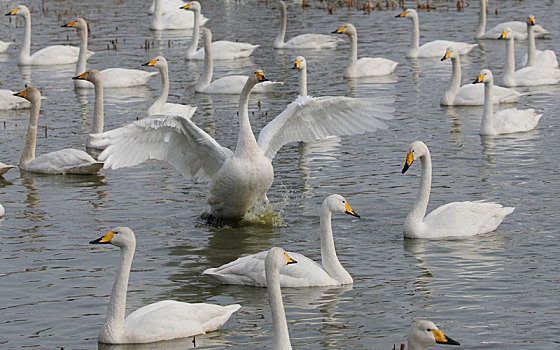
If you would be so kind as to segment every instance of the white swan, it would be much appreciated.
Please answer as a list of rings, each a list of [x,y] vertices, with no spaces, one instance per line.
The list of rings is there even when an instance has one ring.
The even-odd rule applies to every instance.
[[[402,173],[406,172],[413,161],[419,158],[421,162],[422,171],[418,196],[412,208],[404,223],[404,236],[408,238],[427,238],[464,237],[489,232],[495,230],[506,216],[515,210],[511,207],[504,207],[498,203],[476,201],[452,202],[439,207],[425,217],[431,187],[432,167],[430,153],[426,145],[420,141],[415,141],[409,146],[405,164]]]
[[[484,104],[484,89],[482,85],[465,84],[461,86],[461,66],[460,57],[453,47],[448,47],[445,54],[441,59],[443,61],[450,58],[452,62],[452,77],[445,92],[440,101],[440,105],[453,106],[472,106]],[[514,89],[494,86],[493,103],[510,103],[517,102],[522,95]]]
[[[439,57],[449,46],[453,46],[460,55],[468,54],[477,44],[473,44],[462,42],[458,42],[446,40],[439,40],[431,41],[420,46],[419,41],[420,34],[419,31],[419,18],[417,12],[413,9],[407,9],[395,17],[404,17],[412,19],[412,24],[411,45],[406,57],[419,58],[424,58]]]
[[[260,45],[253,45],[249,43],[240,42],[222,41],[213,42],[212,45],[213,59],[221,60],[225,60],[249,57],[252,53]],[[190,60],[204,60],[204,49],[198,49],[200,25],[204,25],[200,21],[200,16],[201,6],[199,2],[195,1],[190,1],[182,9],[194,12],[194,23],[193,34],[191,42],[187,48],[185,55],[185,59]]]
[[[515,109],[507,109],[494,113],[493,108],[493,104],[489,102],[493,99],[493,76],[490,70],[484,68],[473,83],[484,83],[484,105],[480,131],[480,135],[496,135],[528,131],[536,128],[542,114],[536,114],[534,109],[521,110]]]
[[[0,218],[4,216],[5,215],[5,211],[4,207],[0,204]]]
[[[172,30],[191,29],[195,28],[195,18],[194,13],[181,10],[179,5],[176,10],[165,13],[164,12],[163,0],[154,0],[154,10],[150,30]],[[209,20],[202,15],[200,19],[200,25],[203,25]]]
[[[314,104],[303,104],[311,97],[300,97],[262,129],[257,141],[253,133],[249,119],[248,104],[249,93],[255,84],[267,80],[261,70],[256,70],[249,78],[239,98],[239,132],[235,153],[221,146],[210,136],[198,127],[190,119],[172,116],[165,117],[159,116],[149,117],[100,135],[104,140],[97,146],[108,146],[98,158],[106,160],[105,166],[112,169],[139,164],[148,159],[157,159],[167,161],[177,168],[185,178],[211,182],[207,200],[210,207],[211,216],[223,219],[240,219],[249,211],[266,198],[266,193],[273,181],[273,169],[271,161],[282,146],[290,142],[301,141],[308,142],[329,136],[357,134],[388,127],[377,118],[386,119],[392,118],[384,106],[365,100],[348,108],[343,97],[319,108]]]
[[[19,166],[21,170],[38,173],[51,174],[91,174],[96,173],[103,168],[103,162],[98,162],[85,152],[81,150],[71,149],[64,149],[48,153],[35,158],[37,124],[41,105],[41,93],[35,88],[29,86],[24,90],[16,94],[26,99],[31,103],[30,115],[25,147],[20,159]]]
[[[0,89],[0,110],[8,110],[25,109],[30,108],[31,104],[27,100],[14,96],[14,92],[10,90]]]
[[[190,119],[196,110],[196,107],[188,105],[173,103],[168,103],[167,101],[169,89],[168,62],[163,56],[157,56],[142,66],[152,66],[158,69],[161,78],[162,86],[161,94],[155,102],[151,105],[147,111],[148,115],[165,114],[169,114],[178,115]]]
[[[9,47],[9,46],[13,43],[9,42],[0,41],[0,53],[4,53]]]
[[[86,148],[91,149],[100,149],[93,145],[95,138],[91,135],[94,134],[103,133],[104,121],[104,113],[103,90],[104,86],[103,77],[101,73],[96,69],[92,69],[72,78],[72,79],[77,80],[86,80],[94,85],[95,89],[95,96],[92,127],[86,139]]]
[[[184,5],[184,1],[180,0],[166,0],[161,2],[160,7],[161,5],[161,13],[164,14],[171,12],[178,11],[176,10],[180,7]],[[151,5],[148,11],[149,14],[153,16],[155,9],[156,0],[153,0]]]
[[[527,30],[527,54],[524,58],[523,66],[539,66],[543,67],[556,68],[558,67],[558,63],[556,54],[551,50],[543,50],[545,51],[537,50],[536,47],[534,29],[536,24],[535,19],[533,15],[529,15],[526,22]]]
[[[408,331],[407,338],[408,350],[425,350],[429,347],[436,344],[453,345],[460,345],[460,343],[445,335],[433,322],[426,320],[415,320],[412,324]]]
[[[213,70],[212,37],[210,29],[202,27],[204,42],[204,69],[202,74],[196,84],[195,91],[198,92],[212,94],[240,94],[248,78],[246,75],[232,75],[220,78],[212,81]],[[266,93],[273,92],[277,87],[284,84],[281,82],[265,81],[256,85],[252,90],[253,93]]]
[[[320,49],[335,48],[342,39],[327,35],[321,34],[304,34],[298,35],[285,42],[284,41],[287,23],[287,16],[286,5],[284,1],[280,0],[278,3],[281,14],[281,28],[273,44],[273,48],[278,49]]]
[[[512,21],[500,23],[489,30],[485,33],[486,23],[486,18],[487,0],[480,0],[478,25],[475,34],[475,39],[497,39],[502,32],[504,27],[508,27],[512,28],[512,32],[517,40],[523,40],[527,39],[527,28],[526,24],[520,21]],[[539,25],[534,26],[535,37],[542,38],[551,33]]]
[[[525,86],[548,85],[560,83],[560,70],[556,68],[551,68],[536,66],[527,66],[516,71],[515,68],[514,45],[514,37],[511,33],[511,28],[506,28],[498,38],[506,40],[506,62],[503,81],[504,85],[509,87],[518,86]]]
[[[0,162],[0,176],[1,176],[11,169],[16,168],[16,166],[3,163],[4,162]]]
[[[137,69],[113,68],[109,68],[100,72],[103,77],[103,86],[106,88],[119,88],[143,85],[147,83],[151,77],[156,76],[158,72],[148,72]],[[87,43],[88,29],[86,21],[82,18],[78,18],[62,26],[65,27],[75,28],[80,38],[80,44],[79,57],[76,66],[75,74],[78,75],[86,71],[87,53]],[[82,88],[94,88],[93,84],[85,80],[74,80],[75,87]]]
[[[331,33],[345,34],[349,37],[350,43],[350,47],[348,64],[343,77],[352,78],[374,76],[382,76],[392,74],[398,63],[389,59],[381,58],[377,58],[363,57],[358,60],[357,55],[357,29],[351,24],[346,24]]]
[[[320,218],[320,234],[322,266],[301,254],[289,252],[290,256],[298,261],[297,265],[284,268],[280,271],[280,283],[282,287],[308,287],[341,285],[353,283],[353,279],[340,263],[335,250],[331,221],[331,213],[340,212],[359,217],[352,209],[342,196],[334,194],[326,198],[322,204]],[[239,258],[234,261],[216,268],[206,269],[203,273],[214,278],[223,284],[248,285],[260,287],[266,286],[265,267],[265,259],[268,252],[264,251],[259,253]]]
[[[73,46],[63,45],[54,45],[46,47],[30,55],[31,39],[31,17],[29,9],[25,5],[20,5],[6,15],[14,15],[23,17],[25,22],[25,30],[24,41],[19,55],[18,62],[19,65],[46,65],[69,64],[78,62],[79,48]],[[88,50],[87,57],[91,56],[94,53]]]
[[[136,245],[136,240],[133,231],[127,227],[117,227],[98,239],[89,242],[92,244],[113,244],[121,249],[120,260],[107,311],[107,317],[98,336],[99,343],[118,344],[147,343],[194,336],[219,329],[241,306],[237,304],[223,306],[204,303],[187,303],[170,300],[165,300],[145,306],[131,313],[125,319],[126,298],[129,276]]]

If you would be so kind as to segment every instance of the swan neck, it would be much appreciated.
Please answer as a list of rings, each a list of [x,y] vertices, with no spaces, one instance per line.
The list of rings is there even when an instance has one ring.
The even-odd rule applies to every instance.
[[[20,52],[20,56],[19,59],[21,63],[28,63],[30,60],[31,37],[31,18],[30,13],[26,11],[23,16],[25,21],[25,31],[23,44]]]
[[[211,39],[206,37],[206,34],[204,37],[204,68],[203,73],[200,77],[197,83],[195,88],[197,91],[205,88],[209,86],[212,80],[213,70],[213,60],[211,44]]]
[[[236,149],[235,154],[239,156],[246,156],[252,158],[258,148],[256,140],[251,127],[248,112],[248,103],[249,95],[254,84],[248,79],[242,90],[239,101],[239,127],[240,127]]]
[[[527,44],[528,48],[527,59],[527,66],[535,66],[536,64],[536,47],[534,33],[534,27],[528,24],[527,25],[527,40],[528,40]]]
[[[29,121],[26,138],[26,143],[19,162],[20,167],[26,164],[35,158],[37,127],[40,109],[41,103],[41,99],[39,98],[36,100],[32,101],[31,105]]]
[[[281,23],[280,30],[273,44],[273,47],[278,48],[282,48],[284,44],[286,27],[287,27],[287,16],[286,9],[285,5],[279,3],[278,5],[281,13]]]
[[[409,52],[409,57],[416,57],[418,56],[419,48],[419,20],[417,16],[411,16],[412,22],[411,44]]]
[[[162,5],[161,0],[155,0],[154,3],[154,9],[152,21],[152,28],[157,29],[161,29],[161,17],[163,13]]]
[[[303,67],[303,68],[299,70],[299,82],[300,96],[307,96],[307,73],[306,66]]]
[[[486,0],[480,0],[479,15],[478,23],[476,32],[475,39],[479,39],[484,37],[486,25]]]
[[[87,38],[88,32],[87,34],[87,30],[78,30],[78,34],[80,38],[80,42],[78,60],[76,66],[75,75],[80,75],[86,71],[87,53],[87,44],[88,46]],[[75,84],[81,81],[79,80],[74,80]]]
[[[336,253],[332,229],[332,225],[331,221],[332,213],[326,206],[323,206],[320,219],[320,232],[322,265],[325,271],[334,279],[344,284],[353,282],[349,274],[340,263]]]
[[[432,171],[431,157],[429,151],[430,150],[426,150],[426,154],[420,157],[421,165],[422,170],[421,175],[420,185],[417,197],[415,201],[412,209],[410,213],[407,218],[407,220],[418,224],[422,222],[424,217],[426,213],[430,193],[431,189]]]
[[[506,64],[504,72],[504,82],[508,85],[514,85],[515,62],[514,49],[514,40],[514,38],[506,39],[506,60],[505,64]]]
[[[163,65],[158,67],[160,73],[162,85],[162,89],[160,95],[156,101],[152,105],[148,110],[148,115],[163,113],[165,104],[167,100],[169,91],[169,84],[168,69],[167,65]]]
[[[357,74],[357,33],[352,33],[349,35],[350,43],[350,49],[347,70],[347,76],[356,76]]]
[[[480,134],[485,135],[489,135],[494,134],[494,126],[493,121],[494,117],[493,104],[493,82],[484,82],[484,104],[482,117],[481,121],[481,125]]]
[[[92,125],[91,134],[102,133],[104,125],[104,117],[103,88],[103,84],[101,79],[94,84],[95,93],[94,108],[94,116]]]
[[[197,9],[193,9],[194,15],[194,22],[193,33],[192,38],[186,53],[186,58],[189,59],[196,53],[198,47],[199,41],[200,25],[199,27],[200,19],[200,11]]]
[[[462,74],[460,59],[458,55],[451,58],[452,64],[452,75],[450,80],[446,91],[444,95],[444,99],[447,105],[452,105],[454,100],[460,89],[461,78]]]
[[[274,343],[273,350],[290,350],[292,349],[290,341],[287,322],[283,303],[279,278],[279,271],[272,266],[265,264],[266,274],[267,288],[273,323],[274,331]]]
[[[426,349],[428,348],[421,345],[416,343],[416,342],[409,340],[408,341],[408,350],[428,350]]]

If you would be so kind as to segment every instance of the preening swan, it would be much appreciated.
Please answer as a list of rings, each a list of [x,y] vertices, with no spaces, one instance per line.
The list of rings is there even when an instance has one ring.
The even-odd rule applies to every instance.
[[[91,174],[96,173],[103,168],[103,162],[98,162],[85,152],[81,150],[71,149],[64,149],[48,153],[35,158],[35,154],[37,125],[41,103],[41,94],[36,88],[29,86],[16,95],[28,100],[31,104],[30,115],[25,147],[20,159],[19,166],[21,170],[38,173],[51,174]]]
[[[8,110],[25,109],[30,108],[31,104],[27,100],[14,96],[14,92],[10,90],[0,89],[0,110]]]
[[[232,75],[220,78],[212,81],[213,71],[212,36],[210,29],[202,27],[204,42],[204,69],[202,74],[196,84],[195,91],[198,92],[212,94],[240,94],[248,78],[246,75]],[[277,87],[284,84],[280,82],[265,81],[257,84],[252,90],[253,93],[264,93],[273,92]]]
[[[91,130],[86,139],[86,148],[91,149],[99,149],[91,143],[96,139],[91,135],[94,134],[103,133],[104,121],[104,113],[103,90],[103,78],[101,73],[97,69],[92,69],[72,78],[72,79],[77,80],[85,80],[93,84],[95,88],[95,96],[92,126]]]
[[[164,13],[163,0],[154,0],[154,10],[150,30],[172,30],[191,29],[195,28],[195,19],[193,13],[181,10],[178,5],[177,10]],[[201,15],[200,21],[200,25],[204,25],[208,19]]]
[[[528,52],[524,60],[524,66],[539,66],[543,67],[556,68],[558,67],[558,63],[556,55],[553,50],[546,50],[542,51],[536,49],[535,36],[534,32],[536,24],[535,19],[533,15],[529,15],[526,22],[527,30],[527,48]]]
[[[331,36],[322,34],[303,34],[296,36],[285,42],[284,41],[287,23],[287,16],[286,5],[284,1],[281,0],[277,3],[281,13],[281,25],[279,33],[274,41],[273,46],[276,49],[320,49],[335,48],[342,39]]]
[[[512,33],[518,41],[527,39],[527,28],[526,24],[520,21],[512,21],[500,23],[489,30],[485,33],[486,23],[486,18],[487,0],[480,0],[478,25],[475,34],[475,39],[497,39],[500,35],[505,27],[509,27],[512,28]],[[534,26],[535,37],[542,38],[551,33],[539,25]]]
[[[113,244],[121,249],[120,260],[107,311],[107,317],[98,336],[99,343],[118,344],[147,343],[188,337],[212,331],[218,330],[241,306],[237,304],[222,306],[212,304],[200,303],[193,304],[169,300],[162,301],[145,306],[131,313],[125,319],[126,298],[129,276],[136,245],[136,240],[133,231],[127,227],[117,227],[98,239],[89,242],[92,244]]]
[[[156,76],[158,72],[148,72],[137,69],[111,68],[100,71],[103,78],[103,86],[106,88],[119,88],[143,85],[147,83],[151,77]],[[76,28],[80,41],[79,57],[76,66],[75,74],[78,75],[86,71],[86,66],[88,54],[87,45],[88,28],[85,20],[81,18],[77,18],[76,20],[73,20],[62,27]],[[78,88],[94,88],[93,84],[85,80],[74,80],[74,86]]]
[[[490,102],[493,98],[493,76],[490,70],[484,68],[473,83],[484,83],[484,107],[481,122],[480,135],[495,135],[527,131],[535,129],[543,114],[536,114],[534,109],[521,110],[515,109],[507,109],[494,113],[493,106]]]
[[[0,176],[1,176],[11,169],[16,168],[16,166],[3,163],[4,162],[0,162]]]
[[[13,43],[9,42],[0,41],[0,53],[4,53],[9,47],[9,46]]]
[[[332,33],[345,34],[349,37],[350,43],[350,47],[348,64],[343,77],[352,78],[375,76],[382,76],[392,74],[398,63],[389,59],[381,58],[377,58],[363,57],[358,60],[357,55],[357,32],[355,27],[351,24],[345,24]]]
[[[515,68],[514,45],[514,36],[513,36],[510,28],[506,28],[498,38],[506,40],[506,62],[503,82],[505,86],[513,87],[514,86],[525,86],[548,85],[560,83],[560,70],[556,68],[550,68],[538,66],[527,66],[516,71]]]
[[[220,41],[212,42],[213,59],[222,60],[242,58],[249,57],[252,53],[260,45],[253,45],[249,43],[226,41]],[[182,9],[194,12],[194,24],[192,40],[187,49],[185,55],[185,59],[190,60],[204,60],[204,49],[198,49],[199,35],[200,26],[202,25],[200,22],[200,16],[201,6],[199,2],[195,1],[189,1]]]
[[[494,231],[500,224],[505,216],[513,212],[514,208],[510,207],[504,207],[498,203],[476,201],[452,202],[439,207],[425,217],[431,187],[432,167],[430,153],[426,145],[420,141],[415,141],[409,146],[404,167],[401,173],[405,173],[415,160],[420,159],[422,171],[418,195],[409,214],[404,223],[404,236],[408,238],[430,238],[463,237]]]
[[[440,101],[440,105],[446,105],[450,106],[455,105],[462,105],[471,106],[484,104],[484,89],[482,85],[465,84],[461,86],[461,66],[460,57],[454,49],[453,47],[448,47],[445,54],[441,59],[443,61],[450,58],[452,62],[452,77],[445,92]],[[498,86],[494,86],[492,102],[494,103],[510,103],[517,102],[522,94],[513,89]]]
[[[253,133],[249,119],[248,106],[249,93],[255,84],[267,80],[260,69],[249,76],[239,99],[239,132],[235,153],[221,146],[210,136],[188,119],[174,116],[156,116],[143,119],[114,130],[103,133],[99,137],[105,139],[97,146],[107,146],[99,158],[106,161],[105,166],[112,169],[139,164],[148,159],[158,159],[168,162],[178,169],[185,178],[210,182],[210,188],[207,200],[211,216],[223,219],[240,219],[262,201],[266,199],[266,193],[273,181],[273,169],[271,161],[282,146],[290,142],[301,141],[308,142],[329,136],[358,134],[387,127],[380,119],[387,119],[391,118],[388,108],[365,100],[351,108],[341,107],[334,101],[329,105],[318,108],[313,104],[303,104],[309,97],[300,97],[262,129],[257,140]]]
[[[178,115],[187,118],[191,118],[197,108],[189,105],[173,103],[168,103],[167,99],[169,91],[169,85],[168,64],[166,59],[162,56],[157,56],[142,66],[152,66],[158,69],[161,78],[162,86],[161,94],[158,98],[149,108],[147,112],[148,115],[167,114]]]
[[[31,39],[31,16],[28,8],[24,5],[20,5],[6,15],[14,15],[23,17],[25,22],[25,30],[24,41],[19,55],[18,62],[19,65],[46,65],[69,64],[78,62],[79,48],[65,45],[55,45],[46,47],[30,55]],[[92,56],[93,52],[88,51],[86,57]]]
[[[412,24],[411,45],[406,57],[410,57],[414,58],[417,57],[421,58],[440,57],[441,53],[445,51],[449,46],[453,46],[458,53],[458,54],[463,55],[469,53],[478,44],[473,44],[461,42],[457,42],[445,40],[437,40],[426,43],[421,46],[419,44],[419,39],[420,35],[419,30],[419,18],[417,12],[413,9],[407,9],[395,17],[404,17],[412,19]]]
[[[414,320],[408,331],[407,338],[408,346],[408,350],[425,350],[429,347],[436,344],[453,345],[460,345],[460,343],[445,335],[433,322],[426,320]]]
[[[308,287],[341,285],[353,283],[353,279],[340,263],[335,250],[331,221],[331,214],[338,212],[359,217],[341,195],[332,194],[323,201],[320,216],[320,234],[322,266],[301,254],[289,252],[290,256],[298,261],[297,265],[286,267],[280,271],[280,286],[285,287]],[[239,258],[234,261],[219,267],[206,269],[203,273],[214,278],[223,284],[248,285],[260,287],[265,287],[267,282],[265,271],[265,261],[268,251],[263,251],[259,253]]]

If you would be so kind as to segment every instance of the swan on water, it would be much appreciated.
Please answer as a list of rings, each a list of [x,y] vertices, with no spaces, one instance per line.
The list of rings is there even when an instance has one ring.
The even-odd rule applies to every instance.
[[[527,53],[524,58],[523,66],[537,66],[553,68],[557,68],[558,64],[557,57],[554,51],[550,50],[537,50],[535,40],[535,29],[536,23],[535,19],[533,15],[529,15],[526,22],[527,30]]]
[[[93,118],[91,130],[86,139],[86,149],[100,149],[93,145],[93,141],[96,139],[91,135],[94,134],[103,133],[104,122],[104,118],[103,85],[103,77],[101,73],[96,69],[92,69],[72,78],[72,79],[77,80],[85,80],[93,84],[95,89],[94,107],[93,114]]]
[[[0,110],[10,110],[25,109],[30,108],[31,104],[27,100],[14,96],[14,91],[4,89],[0,89]]]
[[[177,10],[164,13],[163,0],[154,0],[154,9],[150,29],[153,30],[174,30],[191,29],[195,28],[195,17],[193,13],[189,11],[184,11],[177,7]],[[200,25],[203,25],[209,20],[205,17],[201,15],[200,21]]]

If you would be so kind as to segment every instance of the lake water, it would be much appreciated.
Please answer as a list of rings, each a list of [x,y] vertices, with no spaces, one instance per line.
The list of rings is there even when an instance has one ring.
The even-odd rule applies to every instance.
[[[411,21],[394,18],[398,11],[377,11],[367,15],[354,9],[337,8],[332,16],[315,0],[304,12],[298,3],[288,2],[289,26],[287,37],[306,32],[329,33],[348,21],[358,28],[360,56],[382,56],[400,62],[390,79],[343,80],[347,57],[348,39],[335,50],[301,52],[272,50],[271,44],[277,32],[278,12],[272,1],[202,1],[214,39],[239,40],[261,45],[250,59],[216,63],[214,77],[246,73],[261,67],[269,79],[286,83],[276,94],[250,97],[251,118],[256,133],[297,96],[297,74],[291,69],[294,57],[302,53],[308,61],[310,95],[340,95],[394,99],[395,114],[389,129],[366,135],[337,138],[311,144],[285,146],[274,159],[275,181],[267,194],[284,224],[223,228],[207,227],[199,216],[206,210],[207,185],[184,180],[170,165],[155,161],[94,176],[42,176],[12,170],[0,179],[0,201],[7,210],[0,226],[0,349],[35,348],[96,349],[97,335],[103,321],[118,261],[118,247],[87,244],[117,225],[131,226],[138,239],[129,287],[127,311],[164,299],[193,302],[238,303],[243,306],[220,331],[197,337],[197,348],[271,349],[273,334],[266,289],[220,285],[200,274],[203,270],[278,245],[320,261],[318,214],[322,200],[331,193],[343,194],[362,219],[334,214],[333,226],[339,259],[355,279],[351,287],[282,290],[293,346],[297,349],[387,349],[403,341],[412,319],[430,318],[466,349],[556,349],[560,342],[560,286],[558,170],[560,86],[525,88],[517,108],[534,108],[544,116],[535,132],[483,139],[478,135],[482,108],[441,108],[438,102],[450,76],[451,64],[438,59],[413,61],[406,59]],[[182,57],[191,32],[150,32],[147,1],[44,1],[23,1],[31,8],[33,21],[32,51],[51,44],[77,43],[76,31],[59,27],[79,15],[89,19],[92,31],[88,48],[97,53],[88,61],[88,68],[138,67],[160,53],[169,60],[171,87],[169,101],[199,106],[193,120],[226,147],[235,147],[237,131],[237,97],[211,96],[193,93],[203,62],[185,62]],[[42,104],[37,154],[68,147],[82,149],[93,111],[93,91],[75,93],[71,79],[75,67],[20,68],[16,62],[23,35],[22,21],[3,17],[2,40],[16,40],[7,54],[0,54],[1,88],[20,91],[26,82],[40,88],[47,99]],[[517,208],[495,232],[461,240],[404,240],[401,226],[418,191],[420,164],[400,175],[409,143],[421,139],[431,148],[434,170],[430,210],[449,201],[487,199]],[[455,12],[454,2],[437,3],[437,11],[420,12],[421,42],[446,38],[472,42],[479,4],[473,0],[464,12]],[[105,126],[107,131],[142,116],[159,93],[160,79],[154,79],[146,87],[105,91]],[[554,34],[551,40],[538,40],[537,47],[560,51],[557,1],[510,1],[494,12],[498,2],[491,2],[488,26],[510,19],[524,20],[529,13]],[[0,112],[1,162],[17,164],[23,145],[29,112]],[[503,74],[505,43],[489,40],[463,60],[463,83],[471,82],[482,68],[491,68],[499,83]],[[189,338],[123,349],[183,349],[193,346]],[[4,0],[0,6],[5,14],[18,3]],[[516,42],[517,63],[525,49],[525,42]],[[118,51],[107,49],[116,38]],[[44,124],[48,124],[48,138],[44,138]],[[142,48],[149,39],[150,50]]]

